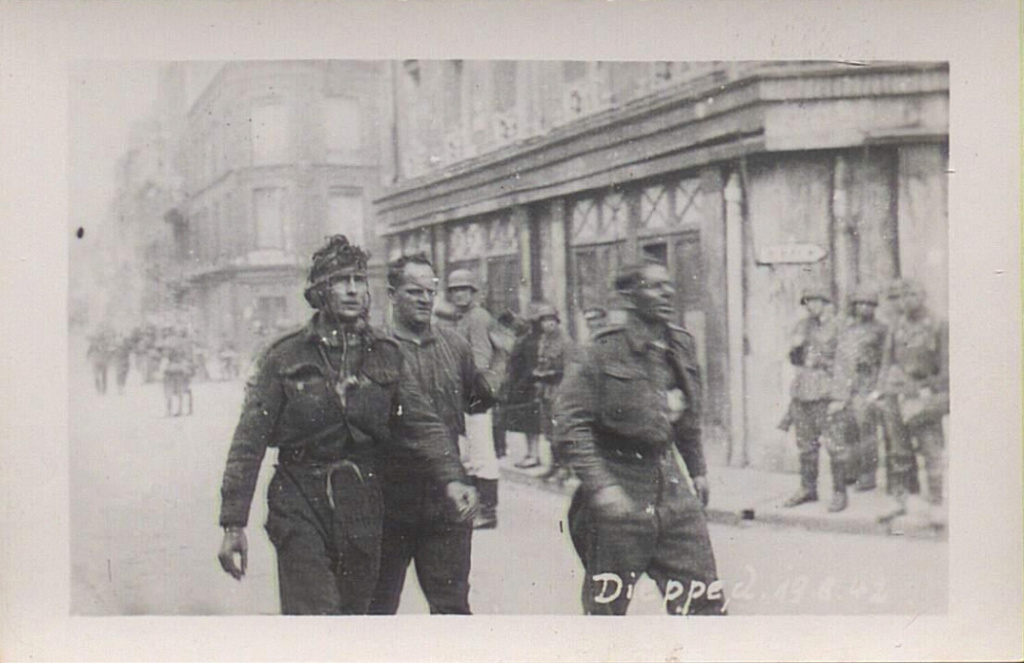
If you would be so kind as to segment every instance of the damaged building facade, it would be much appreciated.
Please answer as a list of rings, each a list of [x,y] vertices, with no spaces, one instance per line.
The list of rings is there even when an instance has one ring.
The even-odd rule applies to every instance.
[[[386,237],[387,258],[425,250],[443,276],[459,266],[474,269],[484,285],[483,302],[492,312],[523,311],[532,299],[552,301],[573,337],[583,336],[582,311],[591,305],[616,307],[609,279],[619,264],[649,258],[665,263],[676,281],[678,319],[697,339],[707,393],[705,410],[708,453],[720,462],[780,470],[796,468],[796,445],[775,426],[785,413],[792,370],[786,359],[792,330],[802,314],[798,293],[812,282],[830,287],[840,312],[857,284],[883,286],[897,275],[918,279],[926,288],[931,309],[946,318],[948,259],[947,196],[949,88],[948,67],[940,63],[678,63],[407,61],[384,64],[383,143],[394,147],[381,153],[381,176],[390,183],[375,200],[377,232]]]

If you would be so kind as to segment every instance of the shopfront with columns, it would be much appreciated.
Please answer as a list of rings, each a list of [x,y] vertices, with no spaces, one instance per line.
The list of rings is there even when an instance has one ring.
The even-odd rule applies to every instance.
[[[556,128],[545,135],[487,153],[392,186],[376,201],[378,220],[388,237],[389,258],[425,250],[443,277],[459,266],[474,269],[483,284],[483,303],[496,315],[507,309],[523,312],[530,300],[547,299],[559,309],[565,328],[576,340],[586,335],[581,313],[590,306],[616,307],[611,281],[618,265],[647,258],[666,264],[676,283],[678,321],[695,336],[706,387],[705,425],[708,455],[713,462],[789,471],[796,468],[795,444],[775,426],[785,413],[792,370],[786,359],[791,332],[800,317],[799,291],[812,281],[831,287],[839,313],[855,285],[867,283],[880,287],[896,276],[915,277],[925,285],[933,312],[946,317],[948,260],[946,186],[948,131],[948,69],[943,65],[893,65],[864,68],[758,72],[728,83],[669,91]]]

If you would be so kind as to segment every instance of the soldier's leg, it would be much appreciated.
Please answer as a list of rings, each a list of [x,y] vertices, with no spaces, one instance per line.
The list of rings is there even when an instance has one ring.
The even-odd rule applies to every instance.
[[[821,401],[806,402],[793,401],[793,412],[797,443],[799,449],[801,488],[785,502],[784,506],[791,507],[818,500],[817,487],[820,439],[823,431],[825,416],[827,409],[827,402]]]
[[[335,506],[331,519],[335,559],[335,576],[339,599],[338,614],[359,615],[368,614],[379,576],[383,522],[383,504],[381,490],[376,480],[356,472],[352,467],[342,467],[329,476]]]
[[[266,526],[267,532],[277,552],[278,576],[282,615],[333,615],[339,612],[340,599],[336,583],[332,557],[328,549],[326,535],[320,527],[302,518],[286,517],[271,510]]]
[[[666,489],[665,504],[658,508],[659,531],[655,552],[647,572],[657,584],[664,599],[666,611],[671,615],[725,615],[725,600],[722,583],[717,574],[716,563],[708,531],[704,510],[699,502],[682,483],[674,484],[669,482]]]
[[[412,559],[416,541],[420,534],[417,525],[387,518],[384,522],[381,545],[381,554],[380,569],[373,599],[368,614],[381,615],[391,615],[397,613],[408,567]]]
[[[847,506],[847,488],[850,465],[853,450],[851,444],[855,439],[855,423],[850,413],[843,411],[829,417],[829,421],[825,435],[827,448],[829,452],[833,485],[833,496],[828,508],[828,512],[838,512],[844,510]]]
[[[468,523],[437,522],[424,528],[415,545],[414,561],[421,588],[428,602],[431,614],[470,614],[469,596],[469,577],[471,562],[472,526]]]
[[[876,487],[876,479],[878,463],[879,438],[878,440],[879,418],[877,409],[862,396],[856,396],[853,402],[853,412],[857,426],[858,469],[857,490],[863,491],[872,490]]]
[[[917,465],[911,436],[902,420],[896,399],[889,396],[885,402],[883,415],[888,441],[888,463],[890,470],[890,483],[889,490],[895,502],[891,509],[879,516],[879,520],[884,522],[905,514],[908,494],[914,493],[917,486]]]
[[[493,442],[492,419],[491,412],[466,416],[466,436],[468,440],[468,461],[467,468],[480,490],[480,512],[475,522],[476,528],[494,528],[497,524],[498,486],[500,470]]]
[[[637,581],[649,566],[654,553],[656,538],[654,515],[636,514],[620,519],[608,520],[601,518],[580,497],[575,500],[570,515],[570,529],[571,537],[585,569],[581,592],[583,610],[585,615],[622,615],[626,614]]]
[[[939,506],[943,501],[944,459],[944,449],[945,445],[941,422],[927,424],[919,427],[914,431],[919,443],[919,448],[924,458],[928,487],[928,501]]]

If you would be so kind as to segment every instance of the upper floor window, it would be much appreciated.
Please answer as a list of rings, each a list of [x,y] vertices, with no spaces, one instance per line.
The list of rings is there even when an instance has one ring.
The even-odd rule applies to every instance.
[[[253,153],[253,165],[265,165],[282,163],[288,161],[288,142],[289,124],[286,106],[280,104],[267,104],[253,107],[250,120],[250,130]]]
[[[326,139],[328,151],[350,153],[357,152],[361,146],[362,122],[361,106],[357,99],[348,97],[330,97],[325,100]]]
[[[325,230],[327,235],[343,234],[353,243],[357,245],[364,245],[364,209],[362,191],[355,189],[333,188],[329,191],[328,204],[328,226]]]
[[[285,232],[284,223],[286,216],[285,204],[286,204],[285,192],[283,188],[277,187],[273,188],[258,188],[253,191],[256,228],[256,249],[285,249]]]

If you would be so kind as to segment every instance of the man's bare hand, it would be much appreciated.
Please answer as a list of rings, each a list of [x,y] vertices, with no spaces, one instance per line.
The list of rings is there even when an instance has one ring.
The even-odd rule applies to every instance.
[[[218,558],[223,570],[237,580],[241,580],[245,574],[247,566],[247,560],[248,544],[244,529],[240,527],[226,527]],[[236,563],[235,554],[240,556],[240,565]]]
[[[591,503],[596,510],[603,515],[610,518],[622,517],[627,515],[635,509],[633,501],[619,485],[611,485],[603,488],[594,493],[591,499]]]
[[[479,501],[476,489],[459,481],[452,481],[446,485],[446,494],[455,511],[458,522],[464,522],[468,520],[472,520],[477,514],[479,507]]]

